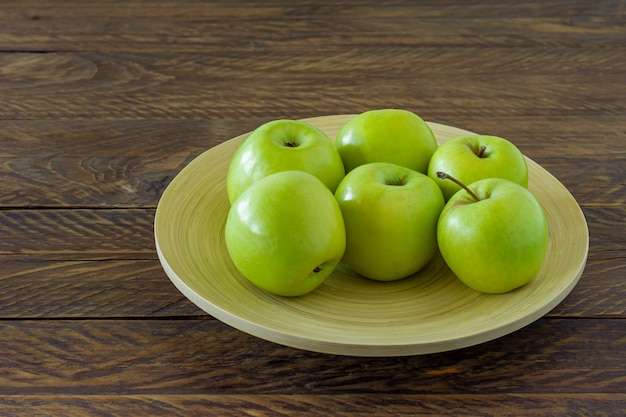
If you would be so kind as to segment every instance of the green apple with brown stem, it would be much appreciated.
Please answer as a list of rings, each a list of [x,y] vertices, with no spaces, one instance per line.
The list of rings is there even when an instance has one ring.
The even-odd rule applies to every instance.
[[[437,252],[436,233],[438,217],[445,203],[441,192],[437,185],[427,176],[405,167],[388,163],[378,162],[361,165],[349,172],[339,185],[335,194],[343,215],[346,231],[346,249],[343,258],[343,263],[362,276],[379,281],[393,281],[412,275],[428,263]]]
[[[446,201],[461,188],[458,184],[437,177],[437,172],[444,172],[456,178],[465,184],[470,184],[484,178],[502,178],[510,180],[527,188],[528,182],[528,170],[526,161],[521,151],[509,140],[497,136],[481,135],[467,135],[453,138],[441,144],[433,154],[428,167],[428,174],[442,189]]]
[[[478,291],[489,293],[504,293],[525,285],[533,279],[540,270],[545,260],[549,242],[549,230],[546,215],[540,203],[530,190],[514,182],[499,178],[490,178],[477,181],[467,186],[447,173],[438,172],[440,180],[455,182],[461,189],[449,199],[440,215],[437,230],[437,240],[442,257],[453,273],[468,286]]]
[[[297,296],[307,294],[322,284],[333,271],[342,258],[346,243],[344,222],[338,205],[333,195],[323,183],[311,174],[297,170],[274,173],[251,184],[231,205],[225,224],[225,242],[228,253],[238,271],[256,286],[272,294],[284,296]]]
[[[299,170],[310,173],[320,179],[333,193],[345,174],[343,163],[332,141],[318,128],[305,122],[285,119],[270,121],[260,126],[251,133],[237,149],[231,159],[227,175],[227,192],[231,204],[248,187],[254,182],[273,173],[289,170]]]
[[[416,114],[407,110],[397,109],[378,109],[367,111],[357,115],[342,126],[336,137],[335,144],[338,151],[348,172],[360,165],[373,162],[385,162],[407,167],[421,173],[426,174],[429,161],[438,145],[435,136],[426,122]]]

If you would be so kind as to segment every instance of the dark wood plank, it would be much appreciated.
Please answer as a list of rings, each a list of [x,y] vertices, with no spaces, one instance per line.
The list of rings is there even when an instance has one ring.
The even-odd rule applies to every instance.
[[[90,4],[77,0],[31,0],[26,4],[17,0],[7,0],[3,3],[6,7],[0,10],[0,17],[9,20],[18,18],[33,17],[37,20],[47,16],[74,20],[79,17],[91,19],[103,19],[107,17],[118,19],[133,19],[138,18],[159,20],[165,18],[175,21],[192,18],[211,20],[227,20],[235,16],[244,21],[267,19],[288,19],[306,11],[313,15],[341,18],[352,17],[360,20],[372,18],[399,18],[406,17],[443,18],[471,17],[505,18],[531,16],[542,17],[581,17],[622,16],[624,11],[616,1],[600,0],[592,4],[582,1],[570,1],[562,0],[546,2],[526,1],[493,4],[460,0],[443,0],[435,5],[431,2],[394,0],[385,2],[385,7],[381,8],[377,2],[370,0],[347,0],[339,3],[329,0],[302,1],[297,4],[273,1],[239,0],[226,3],[207,3],[202,0],[187,0],[183,2],[172,0],[154,0],[152,7],[148,7],[140,0],[112,0]],[[30,12],[41,11],[41,16]]]
[[[227,51],[179,54],[165,52],[153,53],[1,53],[0,93],[4,98],[0,119],[240,119],[314,116],[324,114],[353,113],[380,107],[400,107],[414,110],[432,120],[454,117],[489,117],[534,116],[544,119],[563,116],[619,115],[625,112],[624,55],[622,50],[607,49],[499,48],[378,48],[352,46],[349,51],[313,51],[300,43],[300,52],[263,51],[240,53]]]
[[[98,120],[60,121],[0,121],[0,177],[0,207],[156,207],[161,194],[178,172],[195,157],[220,142],[250,131],[272,118],[268,115],[266,119],[236,120],[163,121],[102,121]],[[455,126],[479,133],[503,136],[514,142],[527,156],[541,164],[563,183],[582,206],[624,204],[626,200],[626,173],[622,168],[626,162],[626,118],[619,116],[586,116],[573,118],[567,117],[544,118],[538,117],[459,117],[455,115],[433,121]],[[571,170],[571,164],[588,167],[584,170]]]
[[[113,158],[128,156],[147,158],[151,155],[165,152],[174,153],[199,153],[219,143],[252,130],[263,123],[279,117],[288,117],[269,107],[267,114],[256,119],[247,119],[151,120],[0,120],[0,140],[5,146],[1,150],[0,157],[17,159],[32,156],[37,159],[62,155],[75,158],[103,155]],[[558,116],[543,117],[535,116],[518,116],[502,117],[486,114],[463,116],[450,111],[440,118],[429,118],[417,107],[413,106],[408,109],[420,114],[429,121],[449,125],[481,134],[502,136],[512,141],[531,159],[554,157],[559,156],[566,161],[570,159],[584,156],[612,158],[623,156],[626,151],[626,143],[623,139],[626,134],[626,121],[622,115]],[[296,118],[310,117],[296,108],[287,116]],[[313,116],[324,116],[319,113]]]
[[[64,210],[0,210],[0,256],[3,266],[0,276],[0,317],[84,317],[163,316],[183,314],[195,315],[201,313],[185,300],[168,281],[157,260],[153,236],[154,210]],[[561,307],[556,310],[556,316],[624,316],[626,312],[626,284],[623,279],[626,254],[623,228],[624,206],[602,207],[591,206],[584,208],[590,231],[590,250],[588,263],[580,282]],[[127,294],[137,294],[142,291],[138,300]]]
[[[0,395],[154,395],[158,394],[245,395],[304,395],[313,393],[317,395],[358,394],[448,395],[513,394],[574,395],[623,393],[626,368],[626,319],[543,319],[512,334],[480,345],[456,351],[430,355],[398,358],[368,358],[340,357],[297,350],[261,340],[233,329],[215,320],[161,320],[30,320],[0,321],[3,342],[0,346]]]
[[[624,219],[626,219],[626,208],[622,205],[598,207],[593,206],[582,209],[589,227],[590,241],[590,253],[601,258],[609,259],[624,260],[626,257],[626,237],[624,223]]]
[[[15,260],[3,262],[4,269],[0,279],[0,317],[5,318],[70,318],[143,317],[184,315],[206,315],[182,296],[168,280],[157,261],[90,261],[62,262],[56,261],[40,262]],[[622,279],[626,268],[621,260],[591,260],[586,267],[584,275],[570,295],[553,311],[549,313],[548,317],[626,317],[626,286]],[[128,294],[142,294],[137,298],[129,298]]]
[[[0,319],[63,318],[161,317],[206,315],[183,296],[168,279],[158,261],[152,260],[78,261],[37,261],[30,257],[23,259],[2,261],[2,269],[0,273]]]
[[[190,160],[216,144],[223,136],[218,123],[186,121],[142,122],[104,122],[95,120],[74,122],[44,122],[36,121],[0,123],[0,142],[3,146],[0,156],[0,174],[3,180],[0,186],[0,204],[5,207],[117,207],[121,206],[142,207],[155,207],[161,194],[172,179]]]
[[[153,235],[154,209],[58,209],[40,210],[6,209],[0,211],[0,233],[4,237],[0,242],[0,256],[31,256],[41,259],[73,260],[114,259],[156,259],[156,255]],[[626,207],[622,205],[614,206],[591,206],[583,208],[590,233],[590,256],[609,259],[624,259],[626,255],[623,221],[626,216]]]
[[[626,274],[626,263],[623,258],[610,258],[600,259],[594,257],[588,260],[583,274],[576,286],[565,300],[547,315],[551,317],[615,317],[626,318],[626,284],[624,278]]]
[[[280,417],[295,416],[310,417],[387,416],[436,416],[471,417],[477,416],[512,417],[596,416],[609,417],[622,417],[626,404],[626,395],[612,393],[608,394],[529,394],[525,395],[489,394],[451,395],[403,394],[281,395],[146,395],[123,396],[119,395],[74,395],[68,396],[50,395],[0,396],[0,406],[5,417],[24,416],[30,413],[39,415],[90,416],[117,417],[166,415],[170,417],[186,417],[190,415],[217,415],[227,417]]]
[[[517,2],[510,4],[483,4],[476,2],[450,1],[433,3],[398,1],[386,2],[383,9],[376,1],[323,2],[309,1],[283,5],[256,1],[230,2],[187,2],[184,6],[172,1],[153,2],[149,8],[141,1],[108,2],[103,4],[66,1],[59,2],[41,1],[4,3],[0,15],[0,50],[87,50],[124,51],[198,50],[207,51],[228,48],[242,51],[274,49],[300,51],[303,45],[317,49],[343,49],[361,45],[417,47],[424,46],[479,45],[493,47],[540,46],[544,47],[623,46],[626,35],[623,24],[624,11],[619,2],[604,0],[591,4],[583,1],[542,3],[534,1]]]
[[[157,260],[66,261],[44,261],[27,258],[1,259],[2,267],[0,274],[0,319],[32,319],[97,318],[196,317],[208,316],[183,296],[168,279]],[[621,259],[590,259],[579,282],[568,297],[556,308],[546,316],[553,318],[563,317],[598,318],[626,318],[626,283],[623,278],[626,273],[626,263]]]
[[[535,159],[542,167],[546,169],[568,188],[577,201],[583,208],[623,206],[626,202],[626,172],[623,168],[626,164],[626,151],[622,154],[610,154],[589,156],[585,154],[560,156],[541,156]],[[585,169],[572,169],[572,166],[585,167]]]
[[[129,210],[108,209],[94,210],[73,209],[51,210],[10,210],[0,210],[0,234],[3,238],[0,242],[0,256],[28,256],[34,259],[80,260],[109,259],[157,259],[153,236],[154,210],[143,210],[139,209]]]

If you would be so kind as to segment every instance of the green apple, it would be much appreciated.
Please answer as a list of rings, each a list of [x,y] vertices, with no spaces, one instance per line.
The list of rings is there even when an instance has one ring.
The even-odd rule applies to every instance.
[[[432,156],[428,168],[428,176],[435,180],[442,190],[446,200],[462,188],[453,182],[437,178],[437,172],[444,172],[456,178],[464,184],[470,184],[481,179],[490,178],[502,178],[510,180],[527,188],[528,182],[528,170],[525,158],[521,152],[513,143],[501,137],[484,135],[468,135],[454,138],[440,145]]]
[[[274,120],[261,125],[251,133],[237,149],[231,160],[227,175],[227,190],[229,199],[231,203],[248,187],[254,182],[264,177],[277,172],[289,170],[299,170],[307,172],[317,177],[333,192],[345,174],[343,163],[333,143],[320,129],[304,122],[293,120]]]
[[[426,174],[429,161],[438,145],[436,139],[429,126],[417,115],[407,110],[395,109],[378,109],[364,112],[349,120],[346,124],[342,126],[336,137],[335,145],[340,154],[347,173],[360,165],[373,162],[387,162],[406,167],[422,173]]]
[[[379,281],[392,281],[406,277],[418,271],[433,257],[437,250],[436,233],[438,217],[445,204],[442,193],[434,181],[425,175],[411,169],[390,163],[378,162],[362,165],[349,172],[341,182],[335,194],[344,219],[346,232],[346,248],[342,262],[362,276]]]
[[[438,244],[443,258],[453,273],[468,286],[478,291],[489,293],[504,293],[515,289],[528,283],[535,277],[545,260],[548,244],[548,224],[543,208],[531,191],[520,185],[508,180],[497,178],[488,178],[473,183],[453,195],[446,204],[439,219],[437,232]],[[449,180],[449,176],[442,173],[440,179]]]
[[[338,205],[333,195],[323,183],[311,174],[301,171],[284,171],[262,178],[251,185],[231,204],[225,226],[225,244],[231,260],[240,273],[259,288],[276,295],[287,296],[297,296],[307,294],[319,286],[333,271],[342,258],[346,243],[344,222]]]

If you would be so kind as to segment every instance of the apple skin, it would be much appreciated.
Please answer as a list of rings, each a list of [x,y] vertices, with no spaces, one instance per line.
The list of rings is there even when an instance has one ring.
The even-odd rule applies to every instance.
[[[347,173],[360,165],[373,162],[386,162],[407,167],[426,175],[429,161],[438,145],[436,139],[429,126],[417,115],[407,110],[395,109],[378,109],[364,112],[356,116],[343,125],[336,137],[335,145],[343,161]]]
[[[548,224],[543,208],[531,191],[520,185],[508,180],[496,178],[491,178],[478,181],[467,186],[480,198],[478,202],[464,190],[457,192],[446,204],[439,218],[437,234],[439,248],[445,262],[456,276],[468,286],[478,291],[489,293],[504,293],[525,285],[535,277],[545,260],[549,239]]]
[[[346,243],[344,222],[338,205],[333,195],[323,183],[311,174],[301,171],[282,171],[260,179],[247,188],[230,207],[225,226],[225,243],[231,259],[240,273],[256,286],[272,294],[283,296],[297,296],[307,294],[319,286],[333,271],[342,258]]]
[[[234,202],[241,193],[254,182],[264,177],[277,172],[289,170],[299,170],[307,172],[317,177],[333,192],[345,174],[343,163],[333,143],[320,129],[304,122],[293,120],[273,120],[260,126],[252,132],[236,150],[231,160],[227,175],[227,190],[230,203]]]
[[[437,171],[445,172],[465,184],[470,184],[484,178],[502,178],[510,180],[526,187],[528,186],[528,170],[526,161],[522,153],[513,143],[501,137],[484,135],[469,135],[453,138],[440,145],[432,156],[428,168],[428,174],[442,189],[446,201],[461,188],[452,181],[437,178]],[[486,146],[482,157],[478,156],[480,146]]]
[[[392,281],[406,277],[416,272],[432,259],[437,250],[436,233],[438,217],[445,204],[442,193],[436,184],[427,176],[411,169],[393,164],[379,162],[361,165],[348,173],[340,184],[335,194],[344,219],[346,231],[346,248],[342,262],[362,276],[379,281]]]

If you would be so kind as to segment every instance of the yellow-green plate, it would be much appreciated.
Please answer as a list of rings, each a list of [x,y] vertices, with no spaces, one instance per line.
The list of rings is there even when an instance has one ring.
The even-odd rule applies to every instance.
[[[314,292],[298,298],[285,298],[271,295],[256,288],[237,272],[226,251],[223,234],[229,206],[225,184],[227,171],[232,154],[247,135],[241,135],[206,151],[185,167],[166,189],[158,205],[155,220],[155,237],[158,256],[165,271],[176,287],[189,299],[207,313],[237,329],[276,343],[317,352],[359,356],[394,356],[424,354],[451,350],[481,343],[518,330],[544,315],[562,301],[577,283],[586,263],[589,242],[587,224],[579,206],[567,189],[545,169],[529,159],[529,187],[542,204],[548,217],[550,238],[547,260],[536,278],[527,285],[507,294],[487,295],[469,289],[454,276],[439,256],[415,275],[396,282],[380,283],[357,277],[347,270],[339,268]],[[333,115],[304,120],[322,129],[331,139],[352,115]],[[441,124],[429,123],[439,143],[470,132]]]

